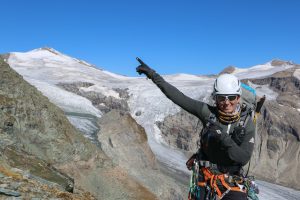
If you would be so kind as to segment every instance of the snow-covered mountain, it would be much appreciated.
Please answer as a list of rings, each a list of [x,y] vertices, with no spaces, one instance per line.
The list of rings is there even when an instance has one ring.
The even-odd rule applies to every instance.
[[[143,125],[146,130],[148,137],[150,146],[159,158],[177,169],[185,170],[185,162],[186,158],[181,152],[168,148],[165,144],[161,136],[159,129],[154,125],[156,121],[160,121],[166,117],[179,111],[179,107],[175,105],[165,97],[150,81],[143,77],[139,78],[135,77],[127,77],[118,75],[102,70],[97,69],[86,63],[76,59],[67,56],[53,49],[45,48],[40,48],[24,53],[11,53],[7,61],[11,67],[24,77],[24,79],[36,87],[55,104],[64,110],[73,125],[79,129],[88,131],[87,135],[91,135],[97,128],[94,124],[93,117],[101,117],[102,112],[93,105],[91,101],[79,95],[66,91],[59,86],[59,84],[81,83],[91,83],[90,87],[81,87],[80,90],[86,92],[94,92],[117,99],[121,98],[114,88],[124,89],[128,89],[129,96],[128,103],[131,113],[138,123]],[[207,91],[211,91],[211,85],[213,79],[209,78],[183,74],[166,76],[166,80],[173,84],[186,94],[194,98],[206,98]],[[142,113],[138,117],[136,113]]]
[[[99,129],[97,121],[111,107],[116,107],[129,111],[131,115],[138,123],[144,127],[148,137],[148,142],[153,152],[160,161],[177,170],[186,172],[185,162],[187,158],[185,154],[179,149],[174,148],[167,143],[157,123],[162,121],[168,116],[172,116],[181,111],[181,109],[166,98],[156,86],[149,80],[144,77],[128,77],[115,74],[109,72],[95,67],[89,63],[70,57],[50,48],[41,48],[23,53],[10,53],[6,58],[7,63],[15,70],[24,77],[24,79],[37,88],[55,104],[64,110],[70,122],[92,140],[97,143],[97,133]],[[166,80],[175,86],[185,94],[193,98],[209,102],[214,77],[199,76],[184,74],[177,74],[164,76]],[[259,65],[246,69],[233,68],[231,72],[241,79],[254,79],[267,77],[275,73],[281,72],[295,67],[294,63],[286,62],[277,62],[273,61],[262,65]],[[295,197],[300,198],[299,192],[292,190],[287,190],[292,194],[283,196],[277,192],[270,192],[269,184],[261,182],[261,199],[286,199]],[[275,100],[279,94],[267,85],[256,85],[252,82],[252,86],[256,88],[258,95],[266,94],[268,100]],[[300,80],[300,70],[298,67],[293,73],[294,77]],[[264,190],[269,193],[263,193]],[[135,70],[134,65],[132,70]]]

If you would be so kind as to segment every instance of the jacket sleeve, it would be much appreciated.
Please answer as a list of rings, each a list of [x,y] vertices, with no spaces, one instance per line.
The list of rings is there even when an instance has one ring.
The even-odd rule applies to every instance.
[[[231,138],[228,134],[222,134],[221,144],[227,149],[228,157],[234,162],[243,166],[247,164],[249,161],[251,157],[254,147],[255,130],[255,126],[253,122],[251,121],[250,120],[245,128],[245,136],[243,141],[241,145],[237,145]]]
[[[209,107],[206,103],[199,101],[193,99],[185,95],[176,88],[164,80],[159,74],[155,73],[154,72],[152,79],[152,80],[168,98],[183,109],[199,118],[203,121],[209,111]]]

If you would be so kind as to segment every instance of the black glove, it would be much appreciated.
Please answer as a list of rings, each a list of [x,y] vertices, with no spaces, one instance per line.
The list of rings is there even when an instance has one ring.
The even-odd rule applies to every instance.
[[[140,59],[138,57],[136,58],[140,64],[136,69],[137,72],[141,75],[141,74],[145,74],[149,79],[152,79],[153,75],[155,72],[156,71],[152,69],[147,65]]]
[[[229,135],[225,132],[224,131],[221,126],[220,126],[214,122],[210,120],[209,119],[210,124],[208,128],[207,133],[208,134],[207,137],[212,138],[216,140],[221,141],[227,137],[225,136],[227,136]]]

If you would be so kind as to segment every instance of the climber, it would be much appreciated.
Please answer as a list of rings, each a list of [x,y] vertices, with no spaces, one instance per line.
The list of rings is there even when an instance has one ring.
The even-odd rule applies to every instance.
[[[241,83],[234,75],[228,74],[222,74],[215,80],[213,88],[213,95],[216,105],[212,106],[200,101],[191,98],[185,95],[176,88],[167,82],[157,73],[138,58],[136,59],[141,63],[135,70],[140,74],[144,74],[155,83],[166,96],[168,98],[183,109],[199,118],[203,125],[203,129],[200,136],[200,150],[188,160],[187,165],[188,169],[195,169],[195,163],[198,171],[196,183],[199,191],[190,193],[188,198],[197,200],[208,199],[239,200],[247,200],[247,194],[243,186],[242,167],[248,163],[252,154],[254,146],[255,126],[253,120],[248,119],[250,110],[240,104],[241,96]]]

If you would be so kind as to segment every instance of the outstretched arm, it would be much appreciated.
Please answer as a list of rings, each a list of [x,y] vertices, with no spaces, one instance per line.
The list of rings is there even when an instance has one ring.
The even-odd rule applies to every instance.
[[[202,116],[198,116],[201,112],[203,106],[205,106],[204,103],[193,99],[187,96],[180,91],[175,87],[169,83],[164,80],[159,74],[155,73],[154,72],[152,79],[152,80],[168,98],[176,104],[188,112],[199,117],[201,117]]]
[[[204,119],[206,111],[207,109],[208,111],[208,106],[206,103],[199,101],[193,99],[185,95],[175,87],[170,84],[167,82],[157,73],[142,61],[138,58],[136,59],[142,64],[138,66],[136,70],[140,74],[144,74],[156,84],[160,89],[169,99],[182,108],[188,112],[200,118],[200,119]]]

